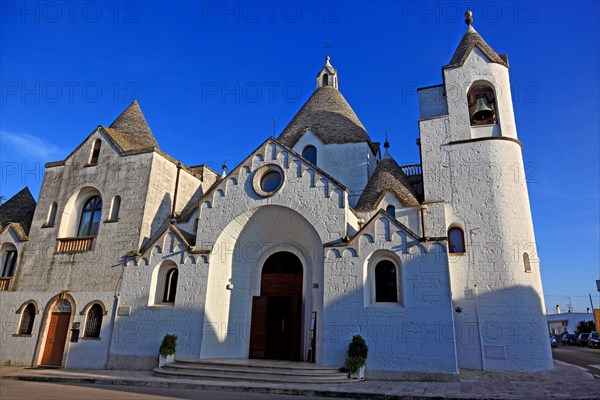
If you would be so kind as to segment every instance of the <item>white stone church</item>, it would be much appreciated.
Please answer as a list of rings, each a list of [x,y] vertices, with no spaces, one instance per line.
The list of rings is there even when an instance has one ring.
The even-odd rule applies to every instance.
[[[507,56],[497,54],[469,24],[450,62],[442,67],[442,84],[419,89],[420,164],[401,166],[369,134],[341,92],[337,72],[328,59],[316,78],[316,89],[278,137],[269,137],[234,168],[217,173],[204,165],[186,166],[161,150],[136,101],[108,126],[97,126],[65,160],[48,162],[37,205],[27,187],[0,207],[0,269],[1,364],[46,367],[148,369],[156,367],[160,343],[166,333],[177,335],[177,359],[268,359],[311,362],[328,367],[343,367],[352,335],[361,334],[368,344],[367,376],[392,379],[409,376],[455,376],[459,369],[502,371],[542,371],[552,368],[539,266],[522,156],[511,99]]]

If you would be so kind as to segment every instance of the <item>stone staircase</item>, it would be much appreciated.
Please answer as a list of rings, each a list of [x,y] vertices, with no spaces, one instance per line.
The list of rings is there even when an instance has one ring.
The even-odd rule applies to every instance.
[[[345,383],[352,382],[348,375],[339,368],[333,368],[323,367],[312,363],[270,360],[234,359],[205,359],[201,360],[189,359],[175,359],[174,363],[168,363],[162,367],[153,369],[155,375],[161,377],[206,380],[259,381],[266,382],[289,383]]]

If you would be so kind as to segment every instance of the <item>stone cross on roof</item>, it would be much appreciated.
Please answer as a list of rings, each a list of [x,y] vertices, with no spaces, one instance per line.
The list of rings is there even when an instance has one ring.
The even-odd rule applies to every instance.
[[[327,41],[324,47],[326,50],[326,56],[329,57],[329,49],[334,46],[332,45],[328,42]]]

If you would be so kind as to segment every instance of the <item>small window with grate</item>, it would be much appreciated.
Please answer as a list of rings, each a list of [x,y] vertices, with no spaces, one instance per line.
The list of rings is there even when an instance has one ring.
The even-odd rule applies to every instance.
[[[19,329],[19,335],[31,335],[32,333],[35,316],[36,312],[35,307],[32,303],[29,303],[22,312],[21,321]]]
[[[98,304],[94,304],[89,310],[87,316],[85,328],[84,336],[88,338],[99,338],[100,336],[101,327],[103,315],[102,307]]]

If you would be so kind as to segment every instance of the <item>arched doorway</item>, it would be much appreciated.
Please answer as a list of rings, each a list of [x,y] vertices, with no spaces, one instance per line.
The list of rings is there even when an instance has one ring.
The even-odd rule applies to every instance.
[[[46,336],[41,365],[54,366],[61,366],[65,347],[72,309],[71,304],[68,300],[63,298],[58,301],[54,306],[50,315],[50,319]]]
[[[303,268],[299,258],[290,252],[282,251],[270,256],[264,263],[261,274],[261,285],[260,296],[253,296],[250,344],[250,358],[261,359],[276,359],[297,361],[301,359],[301,332],[302,310]]]

